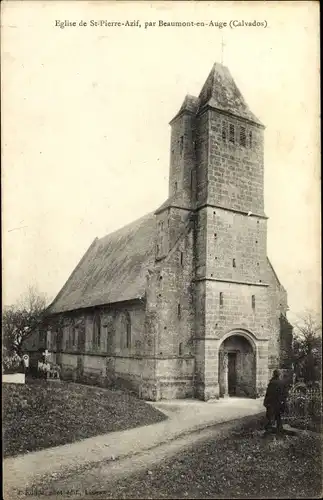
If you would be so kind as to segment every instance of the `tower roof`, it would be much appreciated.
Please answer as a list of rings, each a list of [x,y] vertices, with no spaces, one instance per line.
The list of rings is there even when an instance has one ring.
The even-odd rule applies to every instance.
[[[260,121],[251,111],[235,82],[228,68],[219,63],[215,63],[199,95],[199,109],[200,109],[207,105],[217,109],[245,119],[262,126],[263,125]]]
[[[182,104],[178,112],[171,121],[170,123],[172,123],[176,118],[182,114],[182,113],[187,112],[195,114],[197,113],[199,106],[199,100],[197,97],[190,95],[186,95]]]

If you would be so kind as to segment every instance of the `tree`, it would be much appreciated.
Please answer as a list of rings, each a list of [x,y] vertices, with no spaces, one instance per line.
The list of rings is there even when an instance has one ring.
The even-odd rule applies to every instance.
[[[38,292],[36,288],[32,286],[28,288],[27,293],[20,298],[16,304],[4,308],[2,319],[2,328],[3,348],[10,353],[15,353],[21,356],[22,344],[25,338],[38,328],[41,328],[45,326],[45,322],[46,296]]]
[[[294,370],[297,380],[303,379],[304,382],[307,383],[321,380],[322,346],[322,327],[320,317],[311,312],[307,311],[300,317],[300,321],[295,324],[295,330],[293,342],[293,358]]]

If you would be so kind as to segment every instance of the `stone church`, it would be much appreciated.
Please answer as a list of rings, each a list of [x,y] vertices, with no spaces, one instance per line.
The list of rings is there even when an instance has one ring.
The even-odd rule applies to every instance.
[[[154,212],[100,239],[95,239],[48,310],[52,324],[47,340],[51,355],[61,365],[63,377],[108,387],[112,385],[131,388],[142,398],[149,400],[191,397],[206,400],[226,396],[258,397],[264,393],[271,370],[277,367],[285,367],[292,336],[292,328],[286,317],[287,295],[267,256],[267,217],[264,210],[264,126],[249,108],[227,68],[215,63],[198,97],[187,95],[171,123],[169,186],[169,198]]]

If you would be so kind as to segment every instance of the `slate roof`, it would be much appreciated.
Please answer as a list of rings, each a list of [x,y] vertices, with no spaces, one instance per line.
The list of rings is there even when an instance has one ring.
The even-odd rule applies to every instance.
[[[52,314],[110,303],[120,302],[143,297],[145,292],[147,269],[154,264],[156,219],[152,212],[101,239],[95,239],[84,256],[79,263],[64,286],[48,309],[48,314]]]
[[[199,109],[207,105],[234,115],[246,119],[263,127],[263,125],[260,121],[251,111],[235,82],[228,68],[219,63],[215,63],[199,95]]]
[[[180,109],[173,119],[171,120],[170,124],[180,115],[184,112],[186,111],[195,114],[197,113],[199,106],[199,100],[198,98],[191,95],[186,95],[186,96],[182,104]]]
[[[251,111],[235,82],[228,68],[220,63],[215,63],[212,68],[211,72],[206,80],[198,97],[187,94],[180,109],[173,119],[171,120],[170,124],[179,116],[184,112],[189,112],[195,114],[204,107],[208,105],[221,111],[243,118],[260,126],[265,127],[262,123]]]

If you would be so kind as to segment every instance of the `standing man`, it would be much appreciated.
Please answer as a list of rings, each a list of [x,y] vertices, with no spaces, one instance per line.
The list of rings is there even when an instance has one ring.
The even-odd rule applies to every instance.
[[[270,430],[273,428],[273,424],[276,423],[277,432],[281,432],[283,428],[281,420],[281,415],[284,410],[287,394],[286,388],[281,379],[279,370],[274,370],[273,375],[268,385],[264,401],[264,405],[266,408],[266,414],[267,422],[265,428],[266,430]]]

